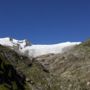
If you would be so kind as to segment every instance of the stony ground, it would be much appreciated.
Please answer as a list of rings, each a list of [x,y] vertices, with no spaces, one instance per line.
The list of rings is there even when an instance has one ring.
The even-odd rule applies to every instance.
[[[23,89],[22,90],[26,89],[27,90],[90,90],[90,42],[89,40],[85,42],[84,42],[81,44],[77,46],[76,46],[67,52],[66,52],[62,54],[53,55],[55,54],[44,55],[36,58],[31,58],[31,59],[18,54],[15,52],[11,50],[6,47],[0,46],[0,63],[2,61],[6,62],[7,60],[9,63],[15,70],[12,71],[16,72],[21,78],[21,80],[17,80],[16,87],[18,82],[24,80],[24,81],[19,84],[21,84]],[[0,84],[0,90],[9,90],[11,89],[7,89],[5,85],[1,83]],[[0,78],[2,78],[1,75],[2,69],[0,69]],[[2,68],[3,66],[3,64],[0,64],[0,68]],[[14,89],[14,88],[11,90],[21,90],[19,89]],[[2,57],[1,55],[3,55],[4,59],[1,59]],[[4,79],[9,78],[5,76]],[[7,70],[4,68],[3,68],[3,70]],[[13,83],[12,85],[9,87],[12,87]],[[13,82],[11,81],[10,81],[11,83]],[[14,80],[16,83],[15,79]],[[12,77],[12,74],[11,75]],[[5,86],[2,86],[3,85]],[[5,89],[2,89],[3,88]]]

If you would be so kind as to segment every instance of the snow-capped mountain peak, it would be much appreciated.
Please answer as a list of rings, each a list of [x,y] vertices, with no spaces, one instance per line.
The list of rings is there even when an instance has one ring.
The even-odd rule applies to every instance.
[[[31,45],[31,43],[27,40],[18,40],[11,38],[7,37],[5,38],[0,38],[0,44],[6,46],[7,46],[16,51],[21,53],[21,54],[25,55],[29,57],[35,57],[48,54],[53,54],[62,53],[67,51],[72,48],[72,47],[81,43],[82,42],[67,42],[55,44],[47,45]]]
[[[32,44],[27,40],[18,40],[11,38],[7,37],[5,38],[0,38],[0,44],[6,46],[10,47],[14,48],[12,47],[17,47],[18,49],[22,49],[26,47],[26,46],[30,46]]]

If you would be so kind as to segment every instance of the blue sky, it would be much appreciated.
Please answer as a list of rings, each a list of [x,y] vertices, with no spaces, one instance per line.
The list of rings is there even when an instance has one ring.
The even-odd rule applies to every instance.
[[[39,43],[44,44],[44,43],[48,44],[51,43],[55,43],[67,41],[82,41],[86,39],[90,38],[90,0],[0,0],[0,37],[12,37],[18,39],[23,39],[25,38],[30,40],[34,43]]]

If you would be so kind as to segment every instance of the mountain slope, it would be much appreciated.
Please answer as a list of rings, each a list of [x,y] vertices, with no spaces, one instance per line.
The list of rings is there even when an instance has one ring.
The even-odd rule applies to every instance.
[[[0,77],[2,80],[3,78],[1,77],[5,74],[7,77],[5,78],[4,76],[4,78],[7,82],[7,78],[9,80],[8,72],[11,71],[10,73],[11,73],[11,77],[12,77],[12,73],[15,71],[17,72],[20,77],[22,77],[22,79],[20,80],[18,79],[17,83],[19,83],[19,81],[21,81],[20,86],[21,84],[23,89],[15,89],[16,90],[34,90],[32,89],[37,90],[48,90],[48,79],[46,78],[49,78],[49,73],[47,73],[41,64],[36,61],[32,60],[32,58],[30,59],[27,57],[20,55],[14,51],[6,47],[2,46],[0,46],[0,56],[1,54],[0,58],[2,58],[2,55],[4,59],[2,59],[3,62],[7,62],[16,70],[10,71],[12,70],[9,68],[3,68],[4,71],[7,71],[7,75],[6,73],[6,72],[1,76]],[[5,86],[2,87],[2,84],[0,84],[1,85],[0,90],[4,90],[1,88],[3,88],[6,90],[10,90],[10,89],[12,86],[13,85],[12,83],[9,89],[8,87],[7,89]],[[14,78],[15,75],[17,77],[17,74],[14,73],[14,74],[13,79],[14,80],[9,82],[11,83],[14,81],[16,81],[16,78]],[[0,64],[0,66],[1,68],[3,64]],[[4,82],[3,84],[8,84]],[[15,90],[13,89],[13,88],[11,90]],[[2,72],[1,69],[0,71]],[[23,83],[22,81],[23,78]]]
[[[4,46],[0,46],[0,90],[25,90],[25,85],[26,87],[25,82],[25,78],[20,75],[11,64],[10,62],[6,57],[5,53],[3,53],[4,49],[7,50],[9,49],[2,47]]]
[[[85,41],[87,42],[84,42],[81,44],[77,46],[76,46],[68,52],[66,52],[62,54],[52,55],[54,54],[48,55],[46,55],[38,57],[35,59],[38,61],[52,73],[53,77],[52,82],[54,81],[54,89],[52,90],[90,90],[90,41]]]
[[[90,90],[90,40],[87,41],[82,43],[78,45],[76,45],[72,48],[70,49],[66,52],[57,54],[49,54],[36,57],[32,58],[33,57],[27,57],[17,53],[13,50],[9,48],[2,46],[0,46],[0,61],[1,59],[0,68],[0,73],[2,73],[2,69],[3,67],[3,71],[6,71],[2,74],[5,74],[11,71],[14,73],[13,80],[14,82],[15,80],[15,87],[17,87],[18,88],[16,83],[20,83],[21,87],[20,89],[16,89],[17,90],[22,90],[24,89],[27,90]],[[4,87],[2,83],[0,83],[0,89],[4,88],[6,90],[11,90],[8,88],[13,88],[13,86],[14,84],[6,85],[6,81]],[[0,77],[2,78],[0,79],[5,79],[7,82],[9,78],[10,78],[8,73],[7,74],[7,76],[5,75],[4,78]],[[7,61],[14,70],[12,71],[12,70],[4,67],[7,67]],[[18,77],[19,74],[19,79],[20,80],[14,79]],[[11,80],[10,83],[12,83],[12,80],[10,79]],[[3,59],[2,57],[3,55]],[[3,64],[2,62],[3,60]],[[11,75],[12,77],[12,74]],[[20,81],[22,82],[19,82]],[[21,88],[24,88],[22,89]]]

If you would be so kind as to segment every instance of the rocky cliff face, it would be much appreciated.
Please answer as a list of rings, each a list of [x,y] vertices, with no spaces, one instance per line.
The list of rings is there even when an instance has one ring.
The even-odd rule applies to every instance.
[[[8,54],[4,51],[8,51],[8,49],[3,47],[4,46],[0,46],[0,90],[25,90],[25,77],[19,74],[10,62],[8,56],[7,58]]]
[[[0,82],[3,80],[11,83],[10,85],[6,85],[8,84],[6,82],[2,83],[0,83],[0,89],[2,90],[10,90],[11,87],[12,89],[13,90],[24,90],[24,89],[29,90],[90,90],[90,42],[89,40],[85,42],[84,42],[81,44],[74,47],[67,52],[60,54],[52,54],[44,55],[39,57],[33,58],[29,58],[18,54],[14,51],[6,47],[0,46]],[[13,89],[13,85],[16,87],[19,88],[17,89]],[[18,83],[21,87],[21,88],[18,87]],[[10,66],[7,66],[9,65],[5,62],[8,62]],[[9,74],[10,70],[12,72]],[[12,80],[11,76],[14,79]],[[5,75],[7,72],[7,76]],[[13,74],[15,75],[12,76],[12,74]],[[14,80],[14,85],[13,82]],[[3,59],[2,57],[3,55]],[[3,69],[3,73],[2,71]],[[10,74],[10,78],[9,76]],[[8,86],[8,89],[7,88]],[[2,89],[3,88],[5,89]]]

